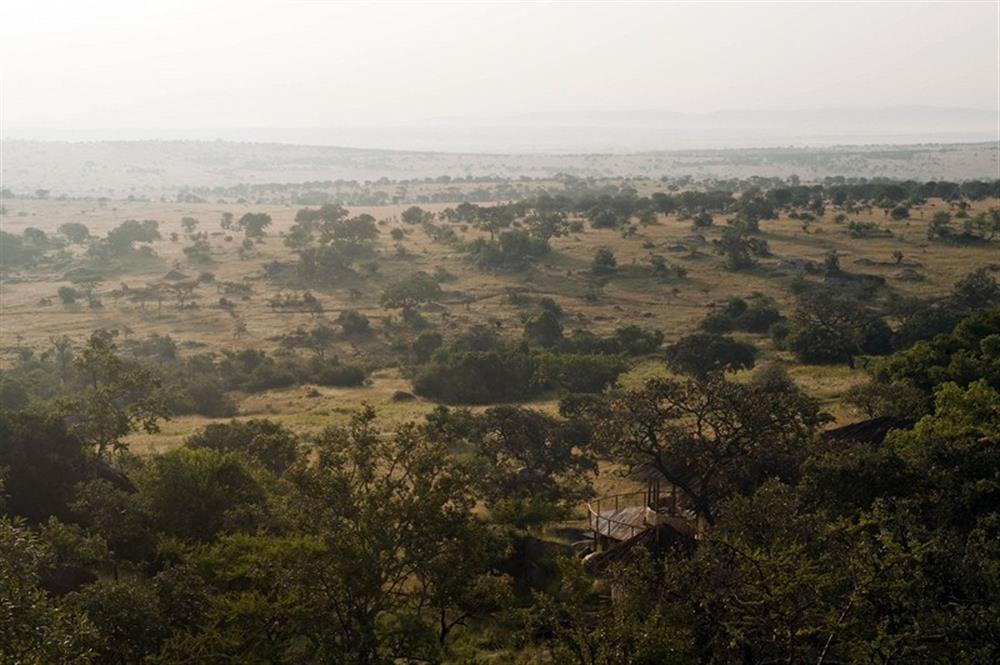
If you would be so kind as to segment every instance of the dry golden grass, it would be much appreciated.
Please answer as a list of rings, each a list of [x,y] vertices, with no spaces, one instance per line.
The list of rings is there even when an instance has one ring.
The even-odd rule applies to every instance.
[[[553,298],[567,311],[566,328],[583,327],[602,334],[628,323],[660,329],[670,341],[690,332],[716,302],[757,292],[773,297],[787,313],[795,301],[786,288],[791,275],[778,278],[765,269],[736,273],[725,270],[707,245],[698,257],[668,251],[665,247],[691,234],[690,223],[669,216],[625,240],[618,231],[587,228],[585,232],[553,240],[553,255],[525,272],[493,274],[474,269],[458,249],[432,242],[419,227],[406,227],[408,257],[396,257],[388,231],[397,226],[403,205],[351,209],[354,215],[366,211],[382,221],[377,274],[313,290],[327,312],[319,319],[303,313],[274,312],[266,302],[281,289],[262,277],[264,263],[292,258],[279,235],[291,226],[298,206],[126,202],[10,200],[3,226],[11,234],[32,226],[51,232],[64,222],[83,222],[98,236],[127,219],[159,219],[164,239],[153,244],[159,260],[110,279],[100,289],[107,292],[123,283],[137,286],[158,280],[174,266],[193,277],[203,270],[214,271],[217,280],[249,282],[255,291],[250,301],[236,300],[238,316],[248,325],[248,335],[234,340],[232,317],[225,311],[208,307],[220,297],[210,284],[199,288],[201,308],[181,311],[168,301],[161,312],[105,297],[103,310],[61,306],[55,296],[64,272],[27,272],[10,276],[0,287],[0,344],[8,354],[16,346],[48,349],[50,336],[66,334],[80,341],[97,327],[116,327],[139,339],[154,333],[173,336],[184,353],[244,348],[276,349],[276,335],[333,320],[341,309],[352,308],[368,314],[381,338],[387,331],[382,318],[391,315],[377,304],[384,284],[419,270],[445,269],[457,278],[442,285],[446,293],[441,307],[424,315],[445,334],[492,321],[504,334],[520,334],[522,310],[505,295],[510,288]],[[893,238],[855,239],[833,221],[833,211],[803,230],[799,221],[786,218],[761,224],[775,257],[763,263],[792,258],[820,261],[828,251],[837,251],[846,270],[882,275],[897,291],[923,296],[945,293],[965,272],[1000,260],[996,246],[961,246],[927,242],[924,231],[932,213],[946,205],[936,200],[912,212],[911,220],[893,221],[879,210],[850,216],[860,221],[873,221],[893,231]],[[423,416],[433,405],[424,401],[391,402],[392,393],[411,388],[397,369],[376,370],[366,386],[354,389],[320,389],[315,397],[306,386],[240,398],[240,417],[272,417],[306,433],[343,420],[364,401],[377,407],[389,425]],[[837,401],[844,390],[864,379],[863,371],[836,367],[806,367],[790,364],[790,374],[840,420],[857,417]],[[269,213],[275,220],[267,238],[246,261],[237,256],[241,235],[226,243],[217,223],[224,211],[239,217],[249,211]],[[208,419],[185,416],[169,422],[158,435],[134,437],[135,450],[153,453],[176,445]],[[186,245],[179,220],[187,215],[196,218],[210,235],[215,262],[207,266],[190,265],[181,249]],[[604,247],[614,250],[620,269],[594,300],[587,297],[593,289],[588,269],[595,250]],[[653,252],[689,270],[687,278],[661,283],[641,269]],[[925,282],[905,282],[895,279],[894,250],[903,251],[906,263],[917,262]],[[343,360],[371,361],[373,344],[341,342],[334,349]],[[665,371],[659,362],[641,362],[621,379],[629,387]],[[763,337],[752,337],[768,359],[780,358]],[[535,408],[555,409],[553,400],[531,403]],[[972,213],[997,205],[997,200],[978,203]],[[436,212],[447,206],[429,204],[422,207]],[[179,243],[168,240],[172,231],[182,235]],[[472,240],[479,232],[469,229],[462,237]],[[45,296],[54,300],[50,306],[38,304]],[[707,230],[709,243],[718,229]]]

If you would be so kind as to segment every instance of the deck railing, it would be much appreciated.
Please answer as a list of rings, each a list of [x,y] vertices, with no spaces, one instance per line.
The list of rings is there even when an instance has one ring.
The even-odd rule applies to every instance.
[[[645,529],[641,526],[603,515],[601,511],[606,511],[614,507],[612,514],[617,514],[622,508],[639,506],[644,508],[650,506],[654,499],[651,488],[643,491],[617,494],[601,497],[587,503],[588,515],[591,530],[597,535],[610,536],[613,525],[628,530],[630,538]]]

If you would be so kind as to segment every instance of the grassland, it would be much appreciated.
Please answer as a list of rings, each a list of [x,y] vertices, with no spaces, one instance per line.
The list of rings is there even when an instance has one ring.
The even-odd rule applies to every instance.
[[[352,214],[369,213],[381,222],[376,272],[313,289],[324,310],[320,315],[274,310],[267,301],[283,289],[265,277],[265,264],[293,258],[281,236],[291,227],[298,205],[130,201],[9,199],[3,229],[15,235],[32,226],[53,233],[60,224],[80,221],[99,237],[126,219],[158,219],[163,239],[152,244],[158,258],[113,270],[98,290],[107,293],[125,284],[135,287],[160,280],[172,269],[194,276],[207,269],[217,280],[250,284],[253,295],[236,302],[235,310],[248,332],[235,339],[231,313],[212,306],[220,297],[210,283],[196,290],[198,308],[180,309],[169,299],[158,309],[104,296],[102,309],[61,305],[56,295],[67,271],[82,264],[80,253],[56,267],[8,274],[2,285],[2,350],[8,364],[19,347],[43,352],[58,334],[81,340],[95,328],[117,328],[128,336],[171,335],[184,353],[250,348],[276,349],[281,334],[333,320],[346,307],[366,313],[377,332],[372,342],[338,341],[334,352],[342,359],[377,367],[364,387],[340,389],[304,386],[238,397],[240,417],[270,417],[306,432],[342,419],[364,401],[376,406],[389,422],[401,422],[424,415],[433,405],[422,400],[393,402],[393,393],[411,390],[400,368],[381,363],[386,342],[406,334],[393,322],[399,317],[379,306],[379,295],[387,282],[421,271],[445,270],[454,277],[443,282],[444,298],[423,314],[444,335],[489,323],[504,335],[520,335],[524,310],[510,296],[512,290],[533,297],[551,296],[566,312],[566,330],[578,327],[604,334],[629,323],[663,331],[668,342],[688,333],[718,303],[731,296],[768,295],[788,314],[794,303],[787,287],[796,272],[787,262],[802,259],[820,262],[828,252],[837,252],[844,269],[878,275],[899,293],[926,296],[947,293],[958,278],[978,267],[1000,262],[995,246],[966,246],[927,241],[925,228],[933,213],[948,206],[937,199],[911,211],[911,219],[893,221],[879,209],[850,216],[856,221],[872,221],[892,231],[892,237],[853,238],[831,211],[807,226],[786,216],[761,224],[773,255],[748,272],[728,272],[710,247],[719,226],[703,231],[707,243],[693,251],[672,251],[683,240],[692,246],[690,222],[667,215],[625,239],[619,230],[589,228],[552,241],[553,253],[523,272],[486,272],[473,267],[459,247],[434,242],[421,227],[398,222],[405,205],[350,208]],[[773,349],[767,336],[750,336],[766,358],[787,361],[791,375],[841,421],[856,417],[837,398],[865,377],[862,369],[796,365],[791,357]],[[239,257],[240,233],[228,241],[218,225],[223,213],[267,212],[274,220],[266,238],[245,258]],[[158,452],[176,445],[208,419],[185,416],[166,423],[159,434],[136,436],[131,444],[139,452]],[[192,264],[183,252],[182,217],[199,219],[199,230],[208,232],[213,255],[211,264]],[[618,273],[604,285],[595,284],[588,266],[599,248],[610,248],[618,259]],[[686,277],[660,281],[643,268],[651,254],[661,254],[688,271]],[[645,360],[621,378],[626,386],[666,370],[658,360]],[[398,253],[388,231],[403,226],[405,255]],[[472,240],[482,232],[455,226],[462,240]],[[904,266],[916,271],[922,281],[900,279]],[[554,398],[533,402],[536,408],[553,409]],[[976,203],[971,213],[997,205],[996,200]],[[434,203],[422,207],[435,213],[447,206]],[[901,265],[892,257],[895,250],[904,253]]]

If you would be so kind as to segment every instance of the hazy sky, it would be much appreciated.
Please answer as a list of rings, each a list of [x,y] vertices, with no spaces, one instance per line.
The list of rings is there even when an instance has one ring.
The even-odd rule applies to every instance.
[[[0,15],[0,58],[4,133],[23,127],[78,128],[298,127],[407,122],[444,116],[497,115],[538,111],[656,109],[703,112],[719,110],[906,105],[997,107],[1000,16],[997,2],[888,3],[434,4],[355,4],[318,1],[240,2],[53,2],[5,0]]]

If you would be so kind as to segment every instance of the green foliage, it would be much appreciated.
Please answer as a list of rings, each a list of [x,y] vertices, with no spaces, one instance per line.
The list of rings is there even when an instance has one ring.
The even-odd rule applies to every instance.
[[[735,331],[758,333],[765,333],[776,323],[783,320],[773,300],[766,297],[754,298],[749,303],[741,298],[731,298],[721,309],[710,314],[698,324],[705,332],[716,333],[723,333]]]
[[[478,239],[468,245],[467,250],[477,265],[481,268],[503,270],[523,270],[533,261],[549,253],[550,249],[547,238],[537,236],[528,231],[520,229],[514,229],[500,233],[498,240],[490,240]]]
[[[403,222],[409,224],[419,224],[432,219],[433,213],[428,212],[417,206],[412,206],[403,211],[400,218]]]
[[[994,277],[984,268],[980,268],[964,276],[956,282],[953,288],[953,299],[961,307],[971,310],[1000,306],[1000,285]]]
[[[601,248],[596,251],[591,264],[591,272],[597,275],[606,275],[614,272],[617,265],[617,261],[612,251],[605,248]]]
[[[544,310],[537,316],[527,320],[524,327],[525,338],[534,343],[546,348],[550,348],[558,344],[563,338],[563,329],[556,314],[548,310]]]
[[[487,404],[517,401],[553,389],[570,392],[601,392],[627,367],[621,359],[606,355],[579,353],[535,353],[524,347],[504,344],[488,334],[465,340],[457,340],[452,345],[438,349],[428,364],[418,369],[413,380],[414,390],[418,393],[448,404]]]
[[[443,342],[443,338],[439,333],[431,332],[426,332],[420,334],[413,342],[411,346],[411,350],[417,363],[425,363],[429,361],[435,351],[440,348]]]
[[[755,256],[764,256],[770,253],[765,240],[750,236],[753,231],[743,221],[735,221],[723,228],[721,237],[712,241],[716,253],[724,257],[726,267],[731,270],[736,271],[744,270],[753,267],[756,263]]]
[[[183,539],[205,542],[212,540],[221,532],[252,531],[262,522],[265,499],[264,490],[241,455],[219,452],[210,448],[183,447],[155,457],[136,479],[137,485],[148,503],[150,514],[157,529],[167,534]]]
[[[563,557],[558,560],[560,584],[558,593],[536,593],[525,619],[527,637],[533,653],[544,648],[550,651],[554,662],[581,665],[616,665],[621,663],[678,664],[697,661],[692,632],[682,623],[686,617],[682,614],[671,616],[652,604],[659,581],[652,561],[646,559],[615,569],[609,581],[614,585],[615,598],[613,603],[594,591],[593,579],[586,574],[579,560]]]
[[[72,430],[102,455],[109,451],[122,451],[126,446],[124,438],[135,431],[158,432],[158,422],[169,415],[162,397],[159,393],[160,381],[150,370],[142,367],[130,367],[116,354],[115,331],[99,330],[92,334],[87,343],[73,362],[84,381],[84,387],[79,395],[64,399],[63,409],[72,424]]]
[[[156,653],[166,634],[157,598],[153,590],[143,583],[125,580],[99,581],[67,597],[67,605],[84,614],[97,631],[97,637],[94,641],[97,663],[123,663],[140,662],[146,654]]]
[[[74,244],[83,244],[89,239],[90,235],[88,227],[82,223],[74,222],[62,223],[58,228],[58,232],[66,238],[69,243]]]
[[[863,354],[883,355],[891,351],[891,331],[883,319],[860,303],[856,297],[825,289],[818,289],[802,294],[793,317],[787,341],[788,348],[794,352],[800,361],[807,363],[830,363],[845,362],[853,368],[855,356]]]
[[[564,392],[575,393],[600,393],[615,382],[620,374],[628,368],[628,363],[620,358],[601,354],[559,353],[541,355],[535,382],[542,387],[554,387]]]
[[[122,256],[134,251],[134,243],[150,243],[161,238],[159,231],[159,223],[154,220],[137,220],[131,219],[123,222],[107,233],[106,242],[112,256]]]
[[[207,240],[198,239],[191,245],[183,248],[183,253],[188,259],[194,263],[198,263],[203,264],[212,262],[212,256],[211,247]]]
[[[47,595],[40,586],[39,572],[51,556],[41,539],[22,522],[0,516],[0,662],[36,665],[51,663],[64,663],[72,665],[85,665],[95,661],[95,654],[91,646],[96,634],[94,626],[81,612],[61,604]]]
[[[380,302],[385,308],[409,310],[421,304],[434,301],[441,296],[441,289],[437,281],[425,272],[418,272],[405,279],[398,280],[386,286],[380,298]]]
[[[81,295],[77,289],[67,286],[61,286],[58,290],[57,294],[61,302],[65,305],[71,305],[76,303],[77,299],[81,297]]]
[[[444,446],[425,437],[413,426],[400,429],[386,440],[374,430],[374,412],[369,409],[358,414],[347,428],[329,428],[317,439],[317,463],[298,467],[291,478],[299,490],[290,505],[291,517],[299,528],[322,539],[324,556],[315,562],[312,579],[329,580],[329,584],[311,585],[311,605],[320,607],[323,617],[338,616],[336,621],[327,621],[317,636],[330,659],[340,662],[372,662],[439,650],[451,628],[470,614],[485,609],[475,601],[492,554],[501,553],[491,533],[473,517],[469,477],[450,461]],[[465,551],[471,556],[469,561],[456,566]]]
[[[43,253],[42,249],[25,242],[22,237],[0,230],[0,268],[9,269],[20,268],[32,265],[40,258]]]
[[[538,391],[534,381],[538,363],[535,357],[521,350],[501,348],[487,351],[464,351],[449,349],[438,350],[430,364],[418,370],[413,382],[415,392],[448,404],[486,404],[516,401]]]
[[[642,388],[630,391],[611,401],[607,410],[600,413],[595,424],[596,440],[629,463],[644,463],[650,465],[675,487],[698,516],[709,523],[717,521],[720,501],[736,493],[750,493],[768,476],[791,478],[796,475],[798,458],[817,427],[826,420],[815,402],[789,385],[770,385],[760,382],[736,383],[714,376],[704,381],[649,380]]]
[[[245,455],[274,473],[283,473],[296,459],[298,452],[298,438],[293,432],[280,424],[266,419],[251,419],[244,421],[233,420],[227,423],[213,423],[186,439],[184,444],[192,449],[204,448],[224,453],[237,452]]]
[[[884,388],[884,399],[877,409],[879,413],[896,413],[912,416],[930,412],[935,387],[946,382],[953,382],[963,387],[977,380],[983,380],[994,389],[1000,389],[1000,307],[977,312],[957,324],[952,332],[939,335],[930,340],[918,342],[908,349],[886,358],[874,368],[873,377],[875,384]]]
[[[260,238],[264,236],[266,232],[266,228],[271,225],[272,221],[271,216],[266,213],[246,213],[237,221],[237,225],[242,229],[248,239],[255,238]]]
[[[366,373],[362,367],[341,362],[337,359],[316,356],[305,361],[298,358],[285,356],[278,360],[260,349],[245,349],[238,352],[226,352],[223,358],[217,362],[212,357],[193,357],[189,362],[189,368],[214,373],[227,389],[249,392],[258,392],[300,384],[311,383],[335,386],[357,386],[364,382]]]
[[[675,371],[701,378],[715,372],[725,372],[751,368],[755,365],[756,349],[752,344],[735,340],[731,337],[709,333],[695,333],[684,337],[666,348],[666,363]]]
[[[620,355],[637,356],[652,354],[660,348],[663,340],[663,334],[659,331],[646,329],[633,325],[617,328],[612,335],[605,337],[600,337],[588,331],[576,329],[570,336],[564,338],[558,346],[558,350],[563,353]]]
[[[475,438],[476,472],[487,506],[497,518],[521,528],[543,524],[566,515],[591,493],[591,477],[596,471],[596,462],[581,451],[587,443],[580,430],[571,423],[550,417],[539,412],[515,407],[497,407],[486,410],[477,420]]]
[[[67,430],[64,422],[53,414],[42,415],[33,413],[0,411],[0,468],[7,471],[3,488],[5,512],[26,518],[35,523],[42,522],[52,515],[65,519],[69,516],[68,504],[72,498],[74,485],[93,476],[91,462],[85,454],[83,441]]]

